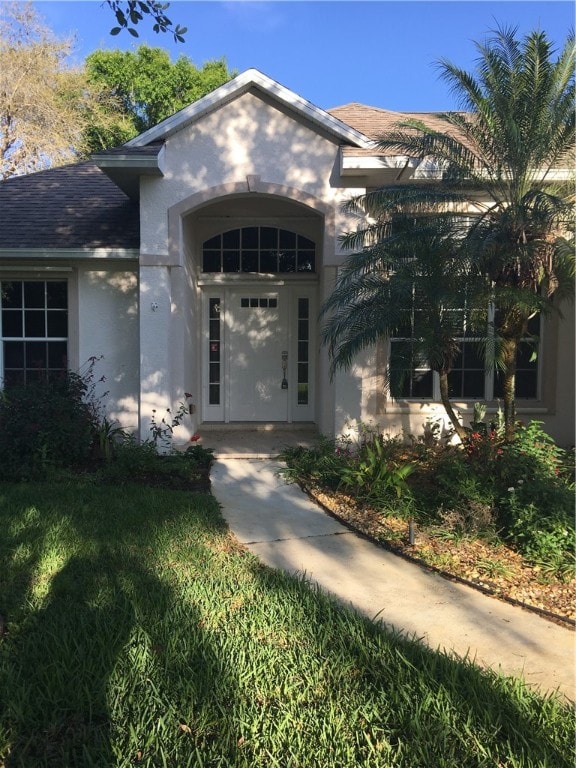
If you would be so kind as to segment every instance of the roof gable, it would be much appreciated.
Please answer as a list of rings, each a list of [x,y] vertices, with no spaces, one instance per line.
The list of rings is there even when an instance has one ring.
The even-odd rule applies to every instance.
[[[162,141],[213,111],[251,90],[259,91],[280,104],[288,111],[294,113],[303,120],[315,125],[334,137],[338,142],[367,149],[371,144],[370,139],[360,131],[345,123],[337,117],[317,107],[297,94],[255,69],[249,69],[202,98],[126,143],[126,147],[134,148],[145,146],[152,142]]]

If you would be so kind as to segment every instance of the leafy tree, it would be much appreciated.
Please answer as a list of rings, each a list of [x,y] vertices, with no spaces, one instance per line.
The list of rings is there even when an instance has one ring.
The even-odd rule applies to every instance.
[[[135,28],[147,15],[153,20],[153,31],[157,33],[171,32],[175,42],[184,42],[184,35],[187,31],[187,27],[173,26],[172,21],[165,15],[171,3],[163,3],[156,0],[123,0],[106,0],[107,5],[111,8],[115,15],[118,26],[111,28],[111,35],[118,35],[124,28],[134,37],[138,37],[138,33]]]
[[[121,143],[149,128],[231,79],[237,73],[228,71],[224,58],[207,62],[198,70],[189,58],[182,54],[173,64],[166,50],[142,45],[135,51],[95,51],[86,58],[87,75],[91,84],[101,88],[117,101],[118,107],[114,113],[118,121],[117,125],[102,134],[93,130],[89,140],[93,151]]]
[[[532,32],[518,42],[515,29],[497,29],[485,43],[476,45],[479,53],[476,75],[464,71],[444,59],[439,62],[440,74],[448,84],[463,110],[438,116],[446,130],[431,129],[422,122],[402,123],[378,142],[379,148],[435,162],[442,180],[415,183],[403,191],[405,197],[411,196],[414,207],[440,210],[449,195],[460,201],[460,206],[478,214],[466,237],[466,244],[479,272],[486,276],[485,299],[495,304],[494,345],[487,345],[487,363],[498,367],[502,376],[506,440],[513,441],[515,429],[515,383],[518,349],[528,334],[528,325],[534,314],[549,312],[574,292],[574,251],[566,237],[573,222],[573,191],[560,170],[573,167],[575,134],[574,89],[575,37],[571,33],[556,59],[552,45],[543,32]],[[398,196],[398,188],[386,188],[367,198],[370,205]]]
[[[381,338],[402,337],[392,345],[388,382],[393,396],[400,396],[414,367],[428,368],[438,374],[441,400],[456,433],[463,440],[467,435],[451,404],[449,394],[449,375],[462,346],[463,329],[465,324],[468,332],[486,325],[486,307],[477,308],[482,290],[481,279],[467,255],[462,232],[463,218],[457,214],[430,215],[427,211],[415,212],[412,196],[399,188],[397,195],[372,193],[353,200],[348,206],[349,210],[367,215],[374,220],[364,228],[341,238],[346,248],[362,248],[349,256],[339,274],[335,289],[323,306],[322,312],[327,318],[323,331],[323,339],[330,347],[333,373],[338,367],[349,368],[357,352],[373,345]]]
[[[89,84],[82,70],[66,68],[66,59],[72,50],[70,40],[57,38],[42,22],[31,3],[1,3],[0,8],[0,178],[24,174],[73,161],[85,156],[89,148],[85,144],[86,126],[101,134],[109,130],[110,116],[116,109],[113,96],[96,83]]]

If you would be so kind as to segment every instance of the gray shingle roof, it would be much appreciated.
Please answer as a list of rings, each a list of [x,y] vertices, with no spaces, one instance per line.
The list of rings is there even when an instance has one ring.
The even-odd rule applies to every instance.
[[[0,249],[71,248],[139,248],[139,209],[92,161],[50,169],[23,176],[14,177],[0,182]]]

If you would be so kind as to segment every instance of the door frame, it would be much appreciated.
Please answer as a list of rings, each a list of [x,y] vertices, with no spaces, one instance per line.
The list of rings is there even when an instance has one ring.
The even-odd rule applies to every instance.
[[[201,323],[199,359],[201,374],[201,423],[246,423],[232,421],[230,411],[230,385],[229,366],[230,332],[228,317],[230,296],[240,291],[255,295],[276,292],[284,294],[288,303],[287,317],[289,362],[287,372],[288,394],[287,419],[277,423],[316,423],[317,341],[317,309],[318,281],[296,278],[270,281],[266,280],[238,280],[220,281],[201,285],[200,305],[201,309]],[[298,299],[308,299],[309,312],[308,403],[298,403]],[[220,299],[220,338],[219,342],[220,360],[220,395],[218,404],[210,405],[209,388],[210,343],[210,322],[209,313],[210,299]]]

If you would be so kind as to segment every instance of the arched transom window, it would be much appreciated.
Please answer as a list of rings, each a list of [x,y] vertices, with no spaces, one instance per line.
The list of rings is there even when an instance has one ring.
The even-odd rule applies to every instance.
[[[227,231],[211,238],[203,243],[202,271],[209,273],[274,273],[315,272],[316,247],[314,241],[294,232],[277,228],[252,226]]]

